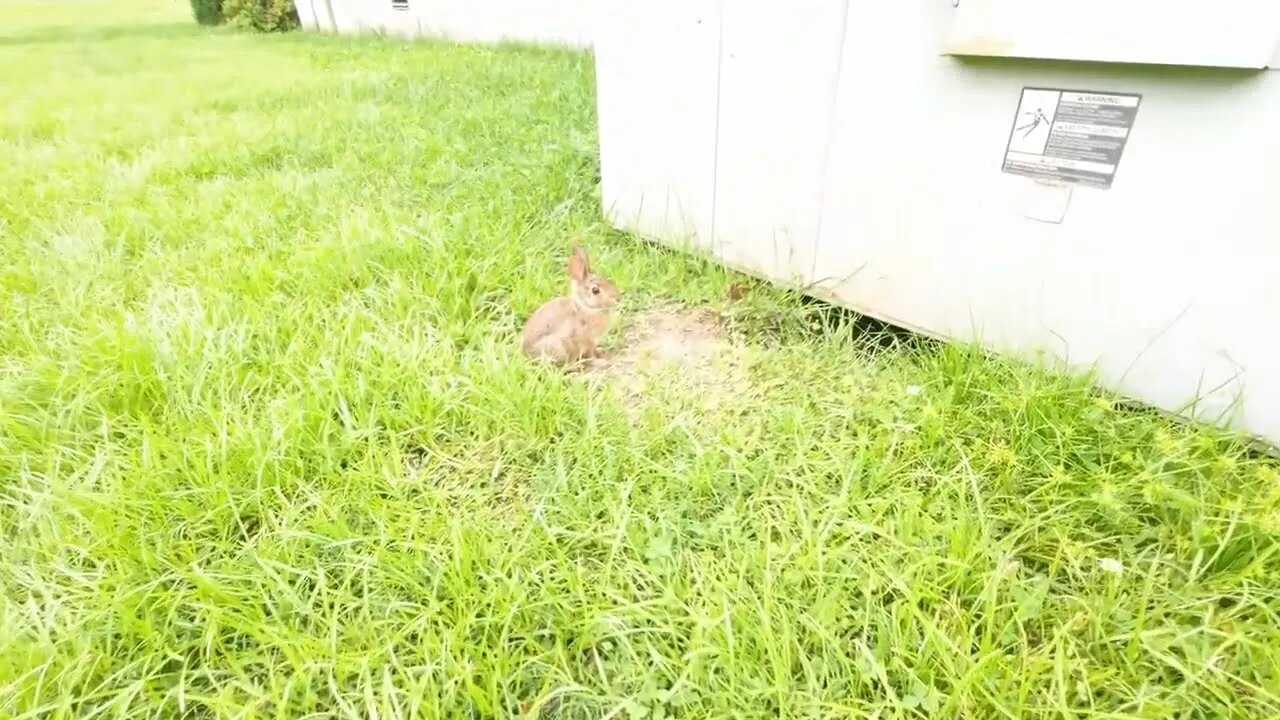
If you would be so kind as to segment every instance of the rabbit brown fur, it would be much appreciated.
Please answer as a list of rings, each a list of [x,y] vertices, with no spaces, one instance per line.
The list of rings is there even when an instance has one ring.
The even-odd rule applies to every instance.
[[[609,326],[612,311],[618,306],[620,293],[615,285],[607,279],[592,272],[587,252],[579,246],[574,246],[568,265],[570,282],[568,295],[547,301],[531,315],[522,331],[521,348],[525,356],[569,365],[598,355],[598,342]]]

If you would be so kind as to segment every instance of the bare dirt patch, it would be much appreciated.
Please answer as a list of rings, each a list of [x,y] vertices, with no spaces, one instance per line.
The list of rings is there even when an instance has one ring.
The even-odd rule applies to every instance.
[[[667,405],[677,399],[693,403],[703,410],[715,410],[734,402],[739,402],[750,395],[747,348],[729,334],[719,314],[707,308],[691,308],[675,305],[662,305],[645,310],[624,322],[621,335],[611,344],[615,348],[586,371],[589,376],[605,380],[634,407],[659,397]]]

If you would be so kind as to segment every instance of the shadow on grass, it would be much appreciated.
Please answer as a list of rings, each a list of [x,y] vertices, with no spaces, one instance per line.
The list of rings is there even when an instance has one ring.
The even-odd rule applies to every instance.
[[[732,279],[726,298],[728,305],[727,316],[734,328],[758,342],[771,344],[788,338],[792,341],[842,339],[867,350],[878,352],[910,351],[931,353],[941,347],[941,341],[906,328],[862,314],[850,308],[799,288],[788,287],[726,265]],[[692,251],[669,246],[641,236],[621,231],[610,231],[606,234],[612,242],[636,244],[657,255],[714,265],[720,264],[715,258]]]
[[[941,347],[942,342],[932,337],[918,333],[910,329],[889,323],[817,297],[797,293],[799,305],[817,322],[812,325],[815,334],[832,335],[844,335],[858,340],[860,344],[880,350],[890,350],[909,349],[915,351],[932,351]]]

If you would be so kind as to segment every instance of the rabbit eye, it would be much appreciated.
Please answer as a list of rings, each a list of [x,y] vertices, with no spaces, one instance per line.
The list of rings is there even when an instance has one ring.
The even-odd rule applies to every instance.
[[[600,289],[598,286],[594,286],[590,289],[593,295],[597,295],[600,293]]]

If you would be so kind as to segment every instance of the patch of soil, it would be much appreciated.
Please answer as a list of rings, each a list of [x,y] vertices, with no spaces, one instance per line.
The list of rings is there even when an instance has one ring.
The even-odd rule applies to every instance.
[[[657,396],[664,399],[685,398],[700,405],[702,410],[715,410],[734,400],[743,400],[751,390],[747,370],[746,348],[730,336],[721,317],[707,308],[688,308],[676,305],[664,305],[648,309],[630,318],[619,337],[609,344],[616,348],[584,371],[589,375],[604,379],[634,407]]]

